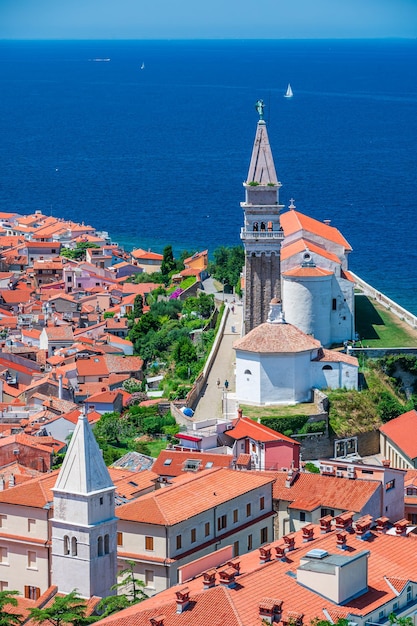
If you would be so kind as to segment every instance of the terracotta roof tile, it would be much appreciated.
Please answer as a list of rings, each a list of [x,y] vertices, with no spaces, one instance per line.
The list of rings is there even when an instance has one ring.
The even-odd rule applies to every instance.
[[[190,477],[185,477],[179,483],[146,495],[131,503],[118,507],[116,514],[120,519],[152,523],[159,525],[173,525],[196,515],[205,510],[211,509],[214,505],[224,503],[237,496],[273,481],[272,477],[248,472],[243,473],[222,468],[217,468],[199,473]],[[180,501],[182,506],[177,506]]]
[[[382,488],[378,481],[364,480],[351,480],[347,478],[342,478],[327,476],[305,472],[300,472],[290,487],[286,486],[287,472],[274,472],[276,479],[273,485],[273,495],[275,499],[292,502],[295,509],[298,503],[300,510],[306,506],[306,510],[313,510],[308,506],[314,506],[319,501],[323,507],[360,512],[372,496]]]
[[[410,433],[415,432],[417,425],[417,410],[411,410],[391,420],[380,427],[379,430],[403,452],[407,455],[409,459],[413,459],[417,457],[417,438],[413,437],[410,437]]]
[[[325,239],[344,247],[347,251],[351,251],[351,246],[341,234],[339,230],[334,227],[319,221],[294,210],[290,210],[280,215],[280,222],[286,237],[301,230],[308,233],[309,232],[313,233]]]
[[[283,261],[289,258],[294,255],[305,251],[309,251],[330,260],[339,265],[341,264],[339,257],[335,254],[326,250],[326,249],[304,238],[302,238],[283,246],[281,249],[281,260]]]
[[[235,350],[239,350],[260,353],[289,353],[302,352],[316,349],[321,347],[320,342],[303,332],[293,325],[285,323],[270,323],[266,322],[253,329],[246,335],[235,342],[233,346]]]
[[[355,533],[348,536],[349,555],[354,556],[366,550],[370,552],[368,563],[368,591],[339,605],[297,582],[296,572],[301,560],[313,548],[324,550],[331,555],[340,554],[336,546],[336,532],[331,532],[323,536],[316,525],[313,542],[303,543],[302,531],[295,533],[295,548],[285,561],[275,560],[259,565],[259,550],[239,556],[241,574],[236,579],[236,586],[230,590],[219,585],[217,575],[215,587],[202,591],[203,581],[201,575],[187,582],[191,603],[190,607],[180,614],[176,613],[175,593],[184,586],[177,585],[100,622],[104,626],[150,626],[150,617],[164,614],[164,626],[193,626],[197,624],[217,624],[217,607],[221,611],[222,625],[241,623],[250,626],[260,624],[259,605],[266,598],[270,599],[279,598],[285,616],[303,615],[303,624],[310,624],[315,618],[328,619],[328,615],[335,620],[347,617],[352,622],[356,616],[366,617],[396,599],[404,581],[417,581],[417,557],[410,543],[411,539],[372,532],[369,542],[357,539]],[[270,544],[273,552],[276,545],[281,544],[281,540]],[[224,606],[220,593],[228,601]]]
[[[242,438],[249,437],[258,442],[285,441],[289,442],[293,444],[300,445],[297,441],[255,421],[246,417],[240,417],[235,423],[233,428],[226,431],[227,435],[237,440]]]
[[[161,451],[152,468],[155,473],[162,476],[180,476],[184,471],[184,466],[187,460],[193,459],[200,462],[199,470],[211,469],[213,467],[219,467],[230,468],[233,460],[233,455],[217,454],[213,454],[195,451],[180,451],[173,449],[166,449]]]
[[[317,277],[332,276],[334,272],[327,270],[323,269],[319,267],[308,267],[298,266],[282,273],[283,276],[306,277]]]

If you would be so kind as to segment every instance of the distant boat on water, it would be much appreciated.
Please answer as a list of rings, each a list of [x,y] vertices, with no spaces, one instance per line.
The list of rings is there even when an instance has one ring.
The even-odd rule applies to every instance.
[[[109,58],[92,58],[94,59],[89,59],[95,62],[110,62],[111,59]]]
[[[284,97],[288,98],[292,98],[293,96],[293,92],[290,84],[289,83],[285,95],[284,93]]]
[[[140,68],[141,70],[145,69],[145,64],[143,61]]]

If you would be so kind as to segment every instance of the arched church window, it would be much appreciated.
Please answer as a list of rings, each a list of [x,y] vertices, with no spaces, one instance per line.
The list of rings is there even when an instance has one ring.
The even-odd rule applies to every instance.
[[[256,232],[258,231],[258,222],[254,222],[253,225],[253,231]]]
[[[77,539],[74,537],[72,537],[71,542],[71,555],[73,556],[77,556]]]
[[[333,369],[332,366],[328,365],[324,365],[322,369],[325,370],[331,370]]]
[[[273,223],[272,221],[268,221],[268,223],[267,227],[269,232],[272,232],[273,230]]]
[[[104,537],[100,536],[98,538],[98,556],[103,556],[103,538]]]
[[[104,538],[104,552],[105,554],[109,554],[110,550],[109,541],[109,536],[107,533]]]
[[[261,231],[265,231],[266,229],[266,227],[265,222],[261,222],[261,223],[260,227]]]
[[[64,536],[64,554],[67,555],[70,553],[69,542],[69,538],[68,536]]]
[[[247,368],[244,372],[245,375],[250,375],[252,374],[250,370],[248,369]]]

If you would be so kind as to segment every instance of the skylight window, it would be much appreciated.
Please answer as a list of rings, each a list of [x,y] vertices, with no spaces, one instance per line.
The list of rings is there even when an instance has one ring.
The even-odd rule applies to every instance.
[[[209,469],[213,466],[213,462],[210,461],[206,463],[205,468],[205,469]]]
[[[197,471],[200,465],[200,460],[188,459],[185,464],[184,466],[184,470],[187,471]]]
[[[172,459],[171,458],[167,458],[167,460],[166,458],[163,464],[164,466],[168,466],[172,463]]]

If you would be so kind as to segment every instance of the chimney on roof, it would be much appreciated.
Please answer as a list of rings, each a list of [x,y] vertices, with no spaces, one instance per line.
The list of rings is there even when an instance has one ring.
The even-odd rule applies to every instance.
[[[270,561],[271,559],[271,548],[270,544],[264,544],[266,545],[259,547],[260,564],[265,564],[265,563]]]
[[[343,531],[342,531],[336,533],[336,547],[339,549],[343,550],[347,549],[347,532]]]
[[[286,548],[288,552],[294,550],[295,548],[295,534],[293,533],[291,534],[285,535],[283,538],[285,545]]]
[[[382,462],[383,467],[388,468],[390,467],[390,460],[388,459],[383,459]]]
[[[380,517],[375,520],[376,522],[376,530],[377,532],[385,534],[387,532],[389,523],[389,518],[385,517]]]
[[[15,477],[13,473],[11,473],[9,477],[9,487],[14,487],[15,485]]]
[[[204,571],[203,578],[203,586],[204,590],[214,587],[216,583],[216,569],[212,569],[205,572]]]
[[[371,526],[373,519],[371,515],[366,515],[355,521],[355,527],[356,535],[357,539],[366,540],[370,537],[370,532]]]
[[[331,224],[331,220],[329,219],[325,219],[323,220],[324,224],[325,224],[329,226]]]
[[[282,601],[274,598],[262,598],[259,604],[259,617],[261,618],[263,623],[271,624],[274,622],[278,623],[281,619],[282,607]]]
[[[150,619],[150,622],[151,626],[164,626],[165,615],[158,615]]]
[[[353,519],[353,513],[351,512],[345,512],[341,514],[336,516],[335,517],[335,522],[336,530],[347,530],[351,528]]]
[[[238,417],[239,419],[243,417],[243,409],[239,407],[238,410]]]
[[[308,524],[302,528],[303,540],[303,542],[308,542],[313,540],[314,538],[314,527],[312,524]]]
[[[180,590],[176,592],[176,613],[181,613],[187,609],[189,605],[189,597],[190,591],[188,587],[185,587]]]
[[[227,565],[235,569],[236,573],[236,575],[239,575],[240,573],[240,560],[236,559],[235,559],[227,562]]]
[[[287,625],[291,624],[295,626],[302,626],[304,614],[299,613],[294,611],[287,611],[285,616],[283,617],[282,618],[282,622],[283,626],[287,626]]]
[[[322,517],[319,521],[321,534],[325,534],[331,531],[331,526],[333,518],[329,515]]]
[[[63,398],[63,377],[61,373],[58,376],[58,397],[61,401]]]
[[[235,579],[236,575],[236,570],[232,567],[226,567],[219,572],[220,584],[229,588],[231,588],[235,587],[236,583]]]
[[[275,558],[278,560],[284,561],[286,560],[285,551],[285,545],[281,544],[276,546],[275,547]]]
[[[292,467],[288,470],[285,485],[286,488],[290,488],[296,479],[299,473],[299,469],[297,468]]]
[[[397,536],[406,536],[407,527],[409,523],[407,519],[402,519],[394,523],[395,531]]]

